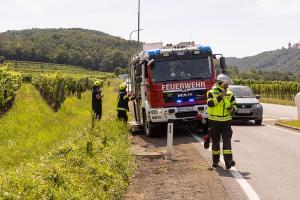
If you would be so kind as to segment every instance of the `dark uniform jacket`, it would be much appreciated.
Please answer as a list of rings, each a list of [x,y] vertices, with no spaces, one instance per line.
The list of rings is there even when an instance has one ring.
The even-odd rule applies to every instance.
[[[98,88],[93,88],[92,93],[92,108],[94,112],[100,112],[102,109],[102,98],[98,99],[97,100],[96,96],[98,93],[101,97],[101,90],[97,87]]]
[[[129,99],[128,94],[127,96],[127,92],[123,91],[121,91],[119,92],[118,101],[117,110],[122,111],[128,111],[129,109],[128,105]]]

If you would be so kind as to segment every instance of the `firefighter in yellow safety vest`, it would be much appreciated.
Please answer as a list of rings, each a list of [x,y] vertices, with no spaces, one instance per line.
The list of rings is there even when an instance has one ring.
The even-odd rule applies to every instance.
[[[118,101],[117,107],[118,117],[119,120],[126,122],[128,121],[127,110],[128,112],[129,108],[128,104],[129,100],[133,100],[134,98],[134,96],[132,96],[129,94],[127,94],[126,87],[127,89],[127,85],[124,83],[122,84],[121,84],[119,88]]]
[[[207,94],[208,113],[209,125],[209,134],[212,141],[212,151],[213,167],[217,167],[220,159],[221,150],[220,152],[220,142],[221,136],[223,141],[223,152],[226,169],[230,169],[231,167],[235,165],[232,154],[231,142],[232,134],[231,124],[233,111],[237,108],[236,101],[234,96],[232,92],[228,89],[228,85],[232,83],[231,79],[225,74],[220,74],[217,78],[217,82],[211,90]]]

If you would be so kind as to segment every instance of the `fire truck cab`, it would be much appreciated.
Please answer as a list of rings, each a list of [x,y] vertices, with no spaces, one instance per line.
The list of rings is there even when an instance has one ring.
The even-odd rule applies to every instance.
[[[161,136],[162,132],[166,131],[167,123],[171,120],[175,125],[179,125],[201,124],[206,131],[208,130],[207,121],[207,91],[211,89],[216,80],[216,74],[215,61],[216,55],[212,53],[212,49],[208,46],[196,45],[193,43],[182,43],[176,46],[168,45],[164,47],[159,42],[158,48],[154,49],[152,44],[150,49],[146,47],[136,56],[132,60],[132,64],[130,70],[130,77],[131,90],[136,96],[134,103],[134,115],[136,123],[144,127],[145,134],[150,137],[156,137]],[[221,56],[220,61],[221,68],[225,68],[225,58]]]

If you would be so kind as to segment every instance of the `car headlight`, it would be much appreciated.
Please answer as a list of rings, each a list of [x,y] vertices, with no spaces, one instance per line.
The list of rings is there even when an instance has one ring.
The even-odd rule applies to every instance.
[[[254,103],[253,108],[262,108],[261,104],[255,104]]]

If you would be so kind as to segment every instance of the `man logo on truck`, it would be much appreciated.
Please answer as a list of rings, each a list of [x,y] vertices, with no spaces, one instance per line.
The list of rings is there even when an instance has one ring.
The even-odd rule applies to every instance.
[[[179,96],[177,97],[188,97],[193,96],[193,93],[182,93],[177,95]]]

